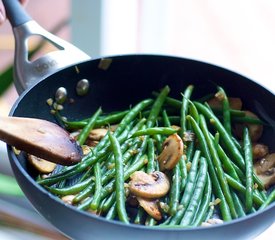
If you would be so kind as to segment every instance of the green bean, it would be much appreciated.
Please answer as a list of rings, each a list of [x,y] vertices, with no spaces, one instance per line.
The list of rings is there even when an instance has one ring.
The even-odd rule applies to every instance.
[[[232,137],[232,141],[233,141],[235,145],[242,154],[243,152],[243,150],[241,145],[237,139],[233,136]]]
[[[147,150],[148,160],[146,172],[150,174],[151,173],[155,171],[155,152],[153,139],[149,138],[148,141],[148,146]],[[155,225],[156,222],[154,218],[152,218],[149,214],[146,219],[145,225],[149,225],[151,226]]]
[[[264,201],[267,199],[267,195],[265,190],[261,191],[259,191],[259,193]],[[255,188],[255,190],[256,190],[256,189]]]
[[[136,139],[132,141],[132,139],[128,139],[128,140],[124,142],[121,146],[121,151],[124,153],[128,149],[131,143],[132,143],[133,146],[138,145],[140,145],[141,141],[140,139]],[[143,128],[144,126],[144,120],[146,119],[141,119],[130,131],[128,135],[130,136],[134,133],[133,132]],[[106,165],[109,165],[114,163],[114,156],[113,153],[107,161],[106,160]]]
[[[194,141],[190,141],[192,142],[188,142],[187,145],[186,156],[186,160],[187,162],[191,162],[194,152],[195,148],[195,144]]]
[[[142,129],[146,121],[146,120],[145,118],[141,118],[135,126],[130,130],[129,135],[130,136],[131,136],[136,132]]]
[[[208,170],[213,184],[213,188],[215,195],[217,195],[221,201],[219,206],[221,211],[222,216],[225,221],[228,221],[232,219],[229,207],[227,203],[224,195],[222,190],[217,176],[216,173],[209,150],[203,133],[196,121],[189,115],[188,114],[187,119],[192,125],[194,131],[198,140],[200,148],[202,152],[204,157],[206,157],[207,162],[208,166]]]
[[[163,125],[166,127],[170,127],[171,125],[169,118],[165,109],[162,111],[163,123]]]
[[[198,110],[200,112],[206,117],[219,133],[229,154],[238,166],[243,170],[245,170],[245,164],[243,156],[235,145],[232,139],[232,138],[227,132],[217,117],[206,107],[202,104],[197,102],[194,102],[194,103]],[[262,189],[264,188],[263,184],[255,174],[253,174],[254,181],[258,184],[259,188]]]
[[[82,145],[84,144],[86,140],[89,135],[90,131],[94,128],[96,120],[97,120],[98,116],[102,113],[102,109],[100,107],[93,115],[90,119],[86,126],[83,128],[77,138],[77,140],[81,146]]]
[[[217,132],[214,136],[214,140],[213,141],[216,149],[218,147],[219,143],[219,133]],[[210,133],[209,132],[209,134],[210,134]]]
[[[98,161],[106,158],[110,151],[110,146],[111,145],[107,144],[107,139],[104,138],[108,135],[106,135],[89,154],[84,157],[81,162],[73,166],[74,167],[69,169],[69,168],[60,174],[57,174],[52,176],[45,179],[42,179],[38,181],[37,182],[42,185],[50,185],[75,175],[83,171],[88,168],[88,167],[93,165]],[[127,136],[129,131],[129,125],[128,125],[124,127],[123,126],[123,130],[118,138],[119,142],[123,142]],[[103,143],[103,141],[105,145],[106,146],[101,148],[100,144]]]
[[[197,123],[199,120],[199,114],[197,109],[193,102],[189,100],[189,113],[195,120]]]
[[[139,149],[138,148],[138,152],[135,156],[133,160],[133,164],[139,160],[142,156],[143,155],[144,155],[147,149],[148,140],[149,138],[147,134],[143,139],[143,140]]]
[[[179,163],[174,167],[173,171],[173,175],[172,180],[170,193],[169,210],[170,215],[174,216],[177,211],[179,203],[181,185],[180,171],[180,167]]]
[[[253,179],[253,160],[252,145],[251,140],[249,135],[249,131],[247,127],[244,127],[243,139],[244,151],[245,164],[246,172],[246,195],[245,200],[246,210],[249,212],[251,212],[253,204],[253,198],[252,200],[253,192],[253,184],[254,186]]]
[[[186,157],[182,156],[179,162],[180,174],[180,180],[181,178],[180,187],[180,192],[183,192],[185,188],[187,180],[187,168],[185,158]]]
[[[100,127],[116,123],[120,121],[129,111],[130,110],[126,110],[124,111],[112,114],[108,114],[107,116],[98,117],[98,118],[95,123],[95,127]],[[89,120],[90,119],[83,119],[85,120],[75,121],[69,121],[63,120],[64,126],[65,124],[66,129],[71,129],[69,130],[75,129],[79,129],[84,128],[87,124]]]
[[[97,210],[101,200],[102,181],[101,176],[101,170],[99,162],[97,162],[94,167],[95,185],[95,194],[94,192],[93,200],[90,206],[91,209],[93,210]]]
[[[226,179],[228,183],[232,188],[245,195],[246,191],[246,189],[242,184],[238,182],[233,178],[227,174],[225,174]],[[253,201],[256,205],[261,206],[264,202],[257,194],[253,193]]]
[[[155,123],[156,121],[162,106],[164,102],[166,97],[170,91],[170,88],[167,86],[165,86],[161,91],[159,95],[157,97],[151,109],[149,116],[147,120],[147,125],[146,123],[147,128],[151,128]]]
[[[145,221],[145,225],[148,226],[155,226],[157,222],[154,218],[148,215]]]
[[[135,148],[136,150],[140,143],[139,139],[138,141],[137,139],[133,144],[123,155],[123,164],[126,164],[135,153]],[[76,195],[73,201],[75,203],[77,203],[81,201],[90,195],[94,190],[94,185],[90,185],[83,191]],[[115,169],[110,169],[103,175],[102,179],[102,183],[103,185],[105,184],[111,179],[115,176]]]
[[[185,212],[187,207],[193,191],[195,186],[195,181],[196,179],[198,164],[201,151],[197,150],[196,151],[193,158],[191,168],[188,175],[186,187],[182,197],[180,201],[180,207],[181,207],[171,219],[169,224],[172,225],[178,224],[181,220]]]
[[[189,100],[191,96],[192,92],[194,88],[194,86],[193,85],[190,85],[185,89],[184,93],[182,97],[182,101],[180,113],[181,113],[180,127],[180,136],[182,137],[184,133],[185,131],[186,133],[186,115],[188,110]]]
[[[215,168],[217,176],[219,182],[225,198],[230,210],[231,214],[233,218],[237,218],[237,213],[236,213],[232,197],[230,193],[229,187],[225,179],[224,173],[216,148],[210,136],[207,125],[205,119],[203,115],[201,115],[200,118],[200,126],[204,135],[205,139],[211,155],[211,158]]]
[[[231,165],[232,165],[239,178],[242,182],[245,182],[245,179],[246,177],[242,170],[233,162],[231,160]]]
[[[142,222],[145,212],[143,208],[139,206],[136,216],[134,220],[134,223],[137,224],[142,224]]]
[[[114,191],[106,200],[102,206],[102,211],[104,212],[109,211],[109,210],[116,201],[116,195]]]
[[[151,104],[152,104],[153,100],[151,99],[148,99],[144,100],[135,105],[125,116],[121,121],[114,133],[114,136],[117,137],[125,128],[128,124],[134,120],[139,113],[140,112],[144,109]]]
[[[256,187],[255,189],[253,185],[253,191],[258,197],[262,199],[262,201],[265,201],[266,198],[265,198]]]
[[[107,220],[110,220],[115,218],[117,214],[117,212],[116,203],[114,203],[109,210],[105,217]]]
[[[143,166],[147,164],[148,160],[147,155],[143,155],[135,162],[128,167],[124,172],[124,181],[126,181],[130,176],[132,174],[136,171],[140,170]],[[101,193],[102,195],[102,199],[104,198],[111,193],[112,193],[115,188],[115,182],[116,181],[112,180],[105,186],[104,187]]]
[[[157,153],[161,153],[163,148],[163,140],[164,142],[162,135],[158,134],[154,135],[152,135],[153,140],[154,139],[156,150]]]
[[[182,102],[181,101],[174,98],[168,97],[165,98],[165,103],[170,106],[175,108],[179,109],[181,108]],[[158,97],[160,93],[153,91],[152,94],[153,96]]]
[[[57,195],[66,195],[75,194],[79,192],[91,184],[94,180],[94,178],[92,177],[90,177],[85,180],[86,181],[80,182],[72,186],[64,187],[62,188],[46,187],[47,191],[48,190],[52,193],[56,194]]]
[[[273,202],[275,201],[275,188],[269,195],[265,201],[264,202],[259,209],[259,210],[263,210],[265,208]]]
[[[198,110],[200,112],[207,118],[216,129],[219,133],[225,144],[225,146],[228,151],[232,157],[236,162],[237,165],[243,169],[244,169],[244,160],[241,154],[235,146],[234,142],[233,142],[231,137],[221,123],[217,117],[206,107],[202,104],[197,102],[194,102],[194,103]]]
[[[116,177],[115,182],[116,202],[116,206],[119,219],[123,222],[129,224],[129,222],[126,210],[125,203],[125,197],[124,180],[124,176],[123,171],[124,173],[123,164],[123,160],[119,142],[118,141],[113,135],[109,133],[108,135],[111,143],[112,149],[114,153],[115,157],[115,163]]]
[[[232,191],[231,192],[231,193],[234,203],[236,211],[238,215],[238,217],[242,217],[246,216],[246,214],[243,208],[242,202],[241,201],[238,196],[236,192]]]
[[[219,157],[226,172],[235,179],[235,180],[240,181],[240,179],[238,175],[233,166],[231,161],[226,154],[221,146],[218,143],[216,150],[217,148],[217,152]]]
[[[192,221],[195,215],[196,210],[202,197],[207,178],[207,163],[205,158],[201,157],[200,162],[200,167],[198,172],[195,186],[193,194],[191,198],[190,199],[188,206],[180,223],[180,225],[185,226],[189,226]]]
[[[211,199],[212,193],[212,189],[211,180],[208,172],[207,175],[206,184],[204,189],[203,198],[201,202],[200,207],[199,207],[196,215],[191,224],[193,226],[200,226],[203,221],[205,217],[210,206],[209,206]]]
[[[155,164],[154,166],[155,158],[154,143],[153,141],[150,137],[148,140],[148,148],[147,150],[148,156],[147,173],[149,173],[149,174],[153,172],[154,170],[155,172]]]
[[[213,204],[215,200],[215,196],[213,193],[211,197],[211,202],[210,202],[208,210],[205,217],[203,221],[205,221],[205,222],[212,218],[213,214],[214,214],[215,206],[214,204]]]
[[[171,135],[177,132],[177,130],[173,128],[169,127],[154,127],[152,128],[147,128],[143,130],[136,131],[131,137],[136,137],[146,135],[155,135],[159,134],[164,135]]]
[[[219,91],[219,92],[222,96],[223,116],[223,123],[224,127],[229,135],[231,135],[231,117],[229,101],[227,96],[223,88],[219,86],[217,87]]]

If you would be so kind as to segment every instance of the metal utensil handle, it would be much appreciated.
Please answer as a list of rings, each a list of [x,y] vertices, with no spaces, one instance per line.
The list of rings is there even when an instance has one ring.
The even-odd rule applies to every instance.
[[[66,67],[92,59],[88,55],[73,45],[54,35],[44,29],[29,16],[21,5],[18,0],[2,0],[7,13],[7,16],[12,26],[15,39],[15,49],[14,72],[14,83],[17,91],[20,95],[24,90],[28,88],[52,74]],[[28,38],[35,35],[41,36],[46,40],[56,47],[57,51],[50,52],[40,57],[34,61],[30,61],[28,58]]]
[[[27,22],[32,20],[32,19],[22,8],[18,0],[3,0],[3,3],[5,7],[7,17],[9,20],[12,26],[12,27],[16,27]]]

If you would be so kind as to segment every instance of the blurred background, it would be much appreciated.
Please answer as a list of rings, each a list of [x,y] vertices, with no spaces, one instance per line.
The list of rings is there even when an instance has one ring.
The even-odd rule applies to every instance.
[[[66,0],[29,0],[26,8],[29,13],[43,28],[72,43],[87,53],[93,58],[111,55],[134,53],[150,53],[179,56],[203,61],[218,65],[237,72],[263,85],[271,91],[275,93],[275,66],[274,62],[275,50],[275,29],[272,25],[275,21],[275,1],[269,0],[258,1],[254,0],[239,0],[223,1],[217,0],[199,1],[177,0],[84,0],[80,1]],[[56,230],[35,213],[18,188],[11,195],[1,193],[0,212],[0,239],[64,239]],[[7,21],[0,29],[0,116],[8,114],[11,107],[18,96],[12,83],[12,78],[10,72],[13,63],[14,41],[10,25]],[[12,176],[8,161],[4,144],[0,142],[0,170],[1,174]],[[258,240],[269,239],[275,232],[274,225],[256,239]],[[29,44],[30,50],[36,49],[41,39],[34,39]],[[51,50],[50,46],[46,45],[38,51],[38,55]],[[14,230],[14,226],[19,226],[25,231]],[[22,218],[28,224],[22,225]]]

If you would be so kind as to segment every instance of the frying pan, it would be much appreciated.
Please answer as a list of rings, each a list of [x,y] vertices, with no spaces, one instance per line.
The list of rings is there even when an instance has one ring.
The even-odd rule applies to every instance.
[[[37,82],[28,87],[19,97],[9,114],[15,116],[40,118],[55,122],[54,118],[49,112],[49,108],[46,101],[49,97],[53,97],[57,89],[62,86],[67,89],[69,97],[74,99],[74,104],[65,104],[63,113],[68,119],[75,120],[89,117],[100,105],[105,112],[124,109],[144,98],[150,97],[153,90],[157,90],[166,85],[170,85],[172,97],[180,98],[180,92],[189,84],[195,84],[194,98],[199,97],[216,90],[215,84],[222,85],[229,95],[242,98],[245,108],[249,109],[274,126],[275,112],[275,98],[274,94],[260,85],[238,74],[223,68],[199,61],[171,56],[147,55],[108,56],[111,63],[107,70],[101,68],[102,59],[85,60],[79,63],[64,67],[46,77],[37,78]],[[73,207],[66,205],[35,182],[36,173],[28,165],[24,154],[16,155],[8,145],[8,154],[14,174],[20,186],[37,211],[62,232],[69,237],[75,239],[162,239],[235,239],[252,239],[269,227],[275,220],[275,202],[265,209],[242,218],[214,226],[183,229],[162,229],[154,227],[146,227],[132,224],[128,226],[120,222],[106,219],[86,212],[80,211]],[[22,27],[32,21],[20,7],[17,0],[4,0],[7,10],[15,32],[18,27]],[[275,149],[274,127],[270,126],[265,128],[261,141],[268,145],[272,153]],[[87,95],[81,97],[76,94],[75,88],[77,83],[81,79],[88,79],[90,83],[90,89]]]

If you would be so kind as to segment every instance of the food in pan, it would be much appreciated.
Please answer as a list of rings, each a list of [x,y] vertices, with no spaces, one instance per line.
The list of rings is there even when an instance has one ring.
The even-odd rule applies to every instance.
[[[275,200],[275,190],[271,190],[275,182],[275,154],[270,152],[267,146],[260,142],[260,138],[266,124],[243,106],[241,99],[228,97],[223,87],[217,86],[217,92],[199,99],[193,99],[192,94],[197,88],[190,84],[182,93],[182,100],[169,97],[170,87],[166,86],[159,92],[153,92],[153,98],[145,99],[123,111],[104,113],[104,109],[99,108],[90,118],[77,121],[71,121],[62,115],[62,108],[59,103],[55,104],[50,100],[46,101],[53,107],[52,113],[56,115],[58,120],[76,139],[83,148],[84,156],[81,162],[73,166],[66,167],[58,166],[50,173],[41,172],[37,179],[38,183],[67,204],[73,205],[80,210],[84,210],[103,217],[129,223],[163,227],[184,227],[217,224],[244,216],[264,208]]]

